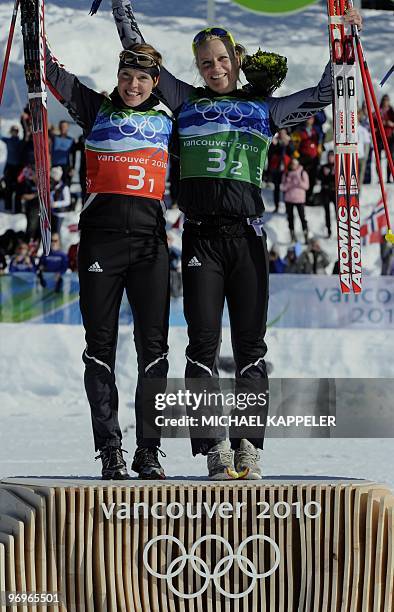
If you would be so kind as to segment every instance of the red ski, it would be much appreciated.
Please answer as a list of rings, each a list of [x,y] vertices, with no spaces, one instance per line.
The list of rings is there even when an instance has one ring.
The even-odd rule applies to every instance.
[[[360,216],[358,176],[357,102],[356,89],[356,66],[353,36],[346,35],[343,19],[347,5],[346,0],[328,0],[329,29],[332,66],[333,88],[334,149],[335,153],[337,204],[338,242],[339,274],[342,293],[360,293],[362,288],[361,283],[362,272],[361,261]]]
[[[32,122],[32,128],[34,149],[36,182],[40,207],[40,223],[43,248],[45,254],[49,253],[51,242],[51,233],[50,170],[48,140],[47,99],[46,86],[45,53],[44,0],[21,0],[21,17],[25,64],[25,72]]]

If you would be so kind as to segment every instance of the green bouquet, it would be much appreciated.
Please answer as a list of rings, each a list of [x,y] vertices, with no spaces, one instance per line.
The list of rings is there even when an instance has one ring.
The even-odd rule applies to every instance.
[[[286,77],[288,68],[287,65],[287,58],[276,53],[263,51],[259,48],[257,52],[253,55],[246,55],[242,64],[242,69],[248,81],[257,92],[266,96],[270,96],[277,89],[281,86]]]

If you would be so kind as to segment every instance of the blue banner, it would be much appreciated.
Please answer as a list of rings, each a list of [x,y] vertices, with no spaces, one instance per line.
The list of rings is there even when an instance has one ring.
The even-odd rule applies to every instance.
[[[372,277],[364,276],[363,281],[363,290],[361,294],[342,294],[339,287],[338,277],[334,276],[312,275],[271,275],[270,284],[269,325],[284,328],[308,328],[361,329],[394,329],[394,278],[389,276]]]
[[[363,277],[363,292],[359,294],[342,295],[339,288],[337,276],[296,275],[283,275],[279,274],[270,276],[270,295],[268,321],[268,326],[278,328],[291,328],[378,329],[394,329],[394,277]],[[79,308],[79,289],[78,276],[74,274],[65,274],[61,291],[56,291],[54,275],[45,274],[47,285],[44,289],[34,273],[19,273],[17,274],[0,276],[0,322],[14,323],[16,322],[68,324],[78,325],[82,323]],[[182,297],[171,300],[170,324],[174,326],[185,326],[182,303]],[[125,296],[121,305],[120,324],[130,324],[132,320],[132,312]],[[229,324],[227,310],[222,321],[225,326]]]

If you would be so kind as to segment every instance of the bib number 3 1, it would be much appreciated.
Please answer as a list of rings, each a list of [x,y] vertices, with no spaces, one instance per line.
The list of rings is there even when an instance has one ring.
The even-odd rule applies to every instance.
[[[145,185],[145,181],[146,171],[144,167],[138,166],[129,166],[129,170],[133,172],[127,178],[135,184],[127,184],[127,188],[134,191],[138,191],[144,189]],[[151,194],[154,189],[154,179],[150,177],[149,182],[149,190]]]

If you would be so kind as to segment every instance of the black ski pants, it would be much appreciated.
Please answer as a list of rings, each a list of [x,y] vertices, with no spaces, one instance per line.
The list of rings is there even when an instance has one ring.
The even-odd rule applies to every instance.
[[[302,228],[304,232],[308,229],[307,223],[305,215],[305,206],[302,204],[297,204],[290,202],[285,202],[287,216],[289,229],[290,231],[294,231],[294,208],[296,208],[301,222]]]
[[[268,385],[266,366],[264,359],[267,349],[265,340],[268,300],[268,255],[265,235],[258,237],[252,228],[242,223],[229,226],[212,227],[186,222],[183,235],[182,268],[184,291],[184,312],[188,327],[189,344],[186,350],[187,365],[185,375],[189,389],[197,379],[203,379],[212,392],[219,388],[217,360],[221,339],[222,318],[225,298],[227,302],[230,320],[232,345],[236,369],[236,393],[247,390],[249,381],[251,390],[267,393]],[[211,447],[223,438],[223,433],[214,437],[202,439],[192,435],[192,452],[206,454]],[[265,428],[261,428],[257,433],[254,429],[252,443],[259,448],[263,448]],[[230,428],[230,441],[233,449],[239,448],[240,440],[236,430]],[[268,405],[259,413],[265,422],[268,409]],[[258,414],[255,407],[252,414]],[[212,406],[207,408],[212,413]]]
[[[327,230],[331,233],[331,223],[330,206],[332,202],[334,206],[334,211],[336,208],[336,196],[335,191],[325,190],[327,189],[322,189],[320,196],[320,203],[324,206],[325,214],[325,219]]]
[[[132,310],[134,321],[134,335],[138,365],[138,380],[135,400],[137,445],[145,447],[155,447],[160,445],[160,430],[156,437],[144,438],[144,427],[147,420],[153,418],[153,397],[149,399],[149,379],[160,379],[161,392],[165,391],[168,362],[169,278],[169,259],[165,233],[161,236],[134,236],[118,232],[82,230],[78,260],[80,287],[80,307],[86,334],[86,348],[83,354],[85,369],[84,381],[91,412],[95,450],[107,445],[121,447],[122,435],[118,419],[118,393],[115,380],[115,363],[120,305],[125,290]]]

